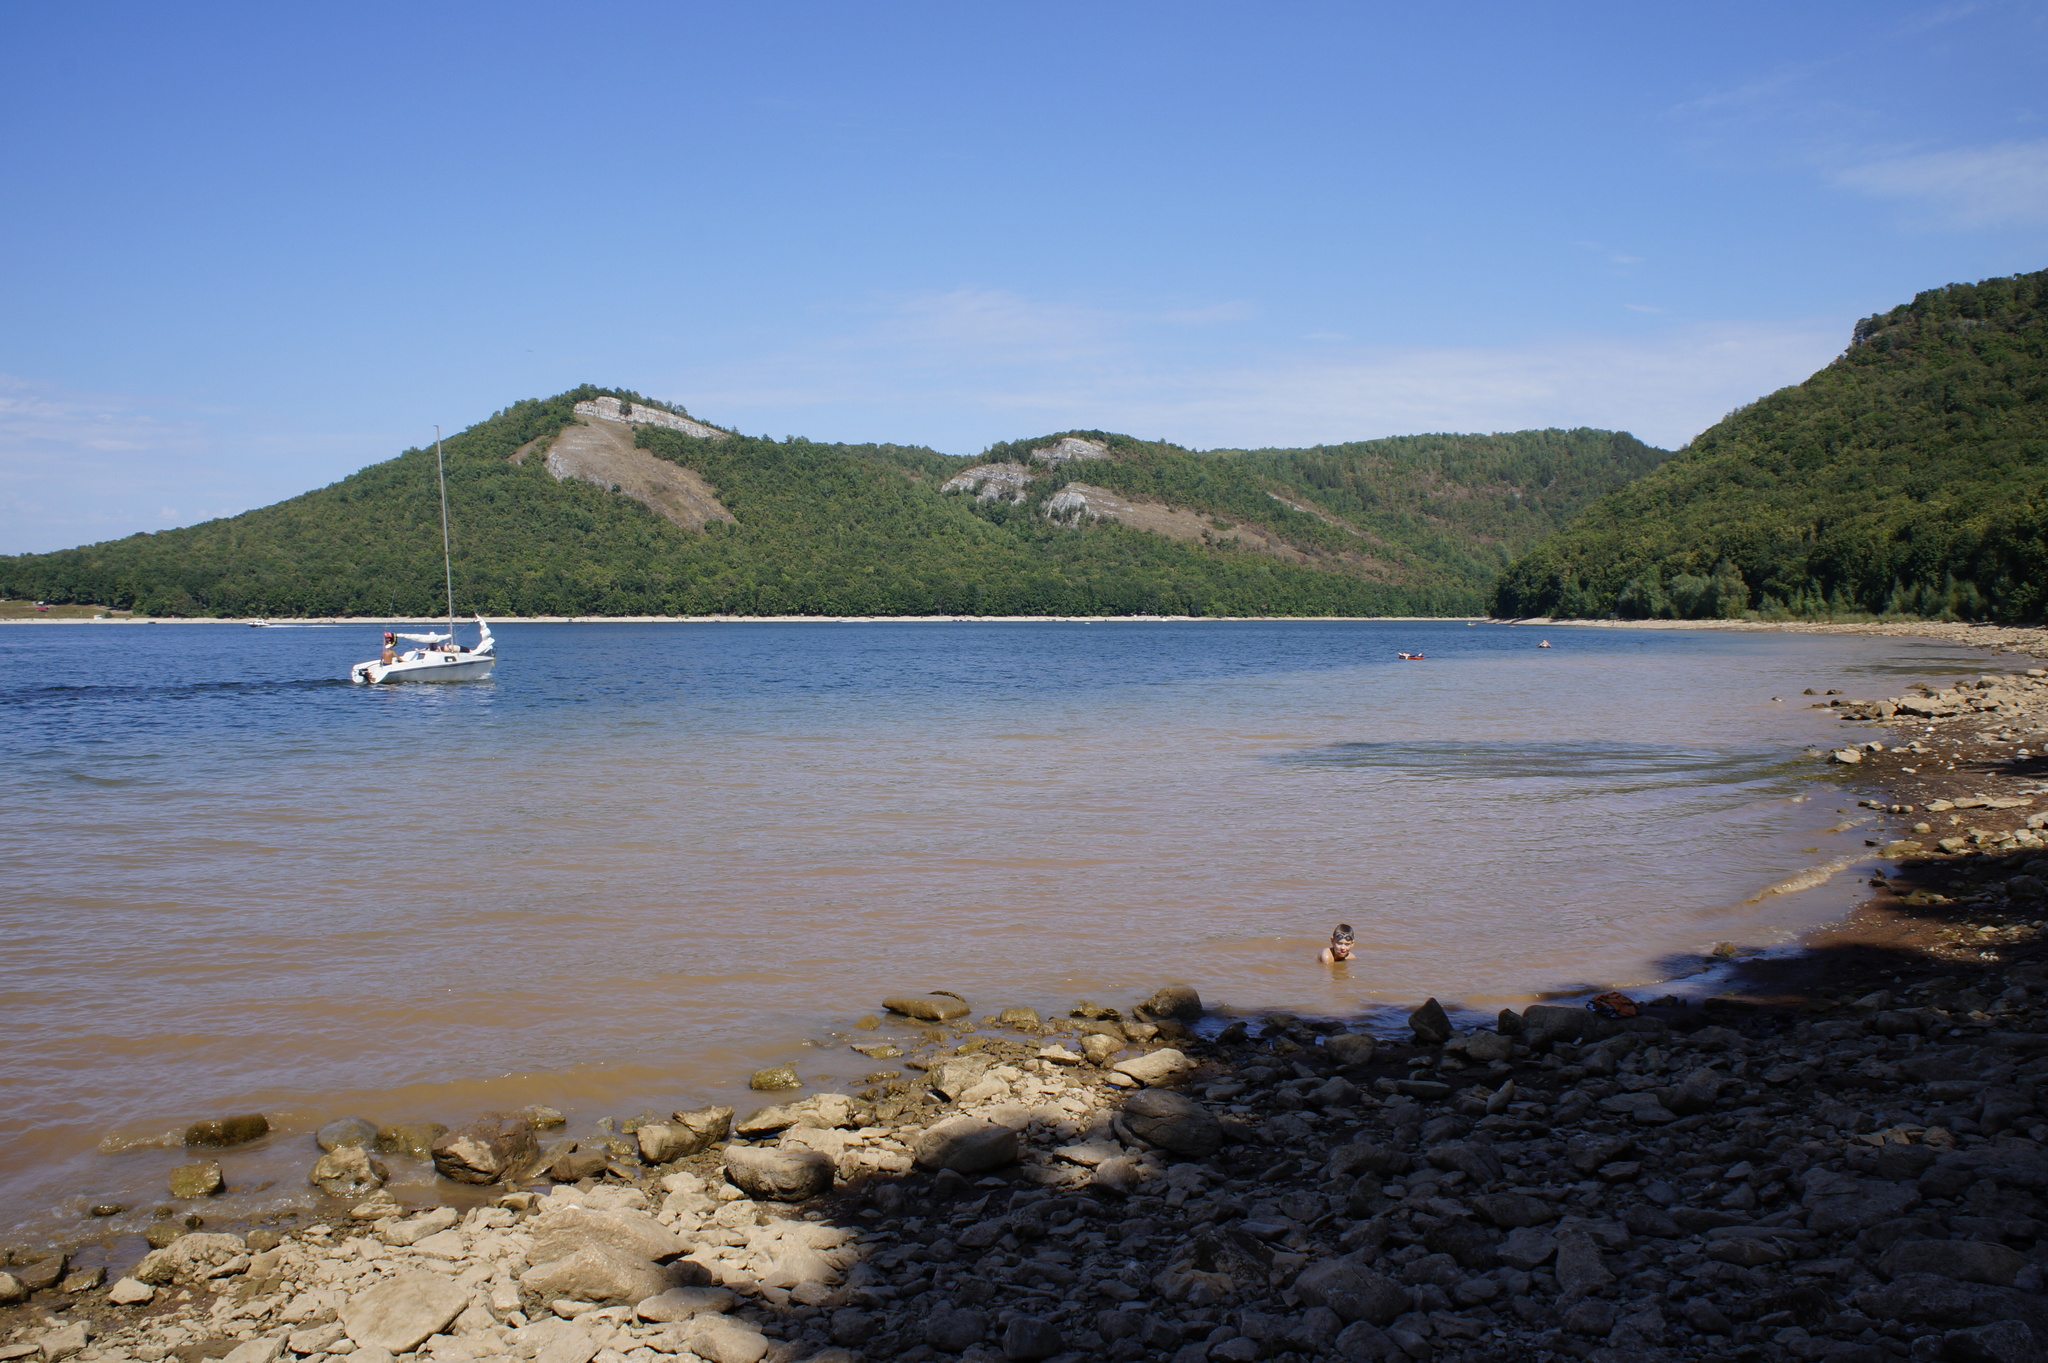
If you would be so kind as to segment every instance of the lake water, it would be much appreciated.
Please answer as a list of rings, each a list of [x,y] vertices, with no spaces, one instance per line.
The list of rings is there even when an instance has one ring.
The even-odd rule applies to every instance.
[[[877,1068],[834,1037],[892,991],[952,988],[986,1012],[1014,1002],[1061,1011],[1083,996],[1123,1007],[1169,979],[1190,982],[1214,1005],[1355,1017],[1429,996],[1487,1011],[1552,990],[1651,984],[1689,970],[1714,942],[1779,943],[1853,903],[1862,811],[1802,751],[1839,733],[1802,687],[1894,695],[1907,680],[1983,670],[1984,655],[1932,642],[1751,633],[1547,629],[1449,623],[1247,622],[506,624],[493,682],[361,689],[338,680],[378,642],[374,627],[22,626],[0,629],[0,987],[8,1043],[0,1055],[0,1218],[20,1237],[79,1237],[87,1203],[118,1199],[134,1209],[94,1232],[137,1229],[180,1151],[97,1147],[230,1111],[267,1111],[280,1133],[224,1158],[232,1190],[211,1218],[305,1201],[312,1127],[335,1115],[446,1122],[541,1101],[566,1110],[575,1135],[598,1116],[734,1101],[754,1068],[790,1059],[815,1087]],[[1334,971],[1313,957],[1337,920],[1357,928],[1360,960]],[[1823,864],[1849,869],[1803,894],[1765,892]]]

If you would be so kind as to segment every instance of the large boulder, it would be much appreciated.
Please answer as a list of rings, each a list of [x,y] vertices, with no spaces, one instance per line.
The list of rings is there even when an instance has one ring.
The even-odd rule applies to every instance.
[[[468,1291],[443,1275],[409,1270],[382,1281],[352,1298],[339,1314],[347,1336],[360,1347],[383,1349],[394,1355],[408,1352],[452,1323],[470,1302]]]
[[[1292,1288],[1306,1307],[1327,1307],[1345,1321],[1364,1320],[1376,1326],[1386,1326],[1410,1308],[1407,1290],[1391,1279],[1349,1259],[1336,1259],[1316,1263],[1303,1270],[1296,1278]]]
[[[1558,1041],[1579,1039],[1585,1036],[1594,1018],[1586,1009],[1537,1004],[1527,1007],[1521,1015],[1523,1039],[1533,1050],[1540,1050]]]
[[[701,1152],[726,1139],[731,1130],[733,1111],[730,1107],[714,1105],[692,1110],[675,1112],[668,1122],[641,1125],[635,1133],[643,1161],[652,1164],[661,1164]]]
[[[270,1126],[265,1115],[258,1113],[197,1122],[187,1128],[184,1139],[187,1146],[226,1147],[244,1144],[260,1138],[269,1132]]]
[[[519,1275],[520,1286],[545,1299],[562,1298],[627,1305],[632,1305],[665,1292],[674,1285],[669,1274],[660,1266],[644,1258],[618,1251],[602,1241],[579,1241],[572,1248],[551,1258],[541,1259],[537,1248],[533,1265]]]
[[[238,1234],[194,1233],[182,1236],[171,1243],[144,1256],[130,1275],[145,1283],[158,1286],[177,1285],[192,1286],[206,1281],[219,1269],[246,1252],[246,1244]]]
[[[821,1093],[795,1102],[764,1107],[731,1124],[732,1132],[747,1139],[766,1136],[795,1127],[838,1128],[862,1126],[869,1111],[848,1095],[841,1093]],[[981,1067],[984,1072],[987,1066],[985,1060]]]
[[[309,1172],[309,1182],[329,1195],[341,1197],[360,1198],[383,1187],[388,1178],[388,1171],[382,1163],[372,1158],[362,1143],[337,1146],[316,1161]]]
[[[1445,1011],[1437,1000],[1432,997],[1410,1015],[1408,1020],[1418,1046],[1442,1045],[1452,1039],[1453,1029]]]
[[[1163,1048],[1114,1064],[1113,1070],[1148,1086],[1162,1084],[1194,1068],[1196,1064],[1178,1049]]]
[[[529,1225],[535,1241],[529,1257],[534,1263],[560,1257],[590,1243],[597,1243],[625,1256],[651,1261],[670,1259],[686,1253],[690,1247],[681,1236],[647,1212],[568,1205],[548,1210]]]
[[[433,1143],[431,1153],[436,1172],[454,1181],[471,1184],[488,1184],[501,1180],[536,1154],[536,1144],[530,1126],[519,1120],[486,1119],[446,1133]]]
[[[821,1195],[831,1188],[836,1170],[834,1161],[818,1151],[803,1149],[776,1149],[733,1145],[726,1148],[724,1166],[727,1180],[754,1198],[790,1202],[801,1201]]]
[[[1173,1018],[1186,1022],[1197,1021],[1204,1012],[1199,994],[1193,987],[1183,984],[1172,984],[1159,989],[1139,1006],[1141,1012],[1155,1018]]]
[[[998,1123],[971,1116],[961,1116],[934,1124],[917,1138],[913,1151],[917,1165],[930,1170],[949,1169],[962,1174],[977,1174],[1016,1162],[1020,1155],[1019,1137],[1015,1130]]]
[[[924,995],[898,995],[883,999],[883,1007],[888,1011],[923,1021],[944,1022],[966,1016],[971,1011],[967,1002],[959,996],[948,992],[937,991]]]
[[[1162,1089],[1146,1089],[1133,1094],[1127,1099],[1118,1119],[1129,1133],[1145,1143],[1191,1158],[1206,1158],[1222,1146],[1223,1134],[1220,1122],[1204,1107],[1183,1095]]]

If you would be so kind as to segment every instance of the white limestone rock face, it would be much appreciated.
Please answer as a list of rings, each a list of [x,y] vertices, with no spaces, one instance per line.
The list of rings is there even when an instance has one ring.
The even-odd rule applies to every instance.
[[[1024,499],[1035,476],[1022,464],[1004,462],[974,466],[955,475],[940,486],[941,493],[966,492],[974,494],[979,501],[1006,500],[1015,503]]]
[[[1106,443],[1074,437],[1064,437],[1049,446],[1031,450],[1031,457],[1035,460],[1051,463],[1059,463],[1091,459],[1107,459],[1111,455]]]
[[[728,433],[689,418],[656,408],[627,403],[613,397],[605,396],[576,404],[573,410],[578,415],[611,422],[634,425],[652,425],[681,432],[697,438],[720,438]]]

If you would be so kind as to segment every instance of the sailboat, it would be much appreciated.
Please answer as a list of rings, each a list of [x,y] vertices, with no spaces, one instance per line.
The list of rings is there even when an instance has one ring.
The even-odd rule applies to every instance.
[[[440,427],[436,427],[436,457],[444,551],[444,580],[447,592],[448,625],[446,634],[384,632],[384,648],[379,658],[359,663],[350,669],[350,681],[357,684],[382,684],[403,681],[450,682],[488,679],[495,663],[495,642],[488,624],[478,614],[479,640],[474,649],[461,646],[455,640],[452,564],[445,478]],[[400,640],[422,646],[399,652],[397,645]]]

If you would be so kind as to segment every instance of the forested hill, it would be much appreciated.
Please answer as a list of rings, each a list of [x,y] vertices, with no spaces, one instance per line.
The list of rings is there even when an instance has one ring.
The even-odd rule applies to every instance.
[[[1752,610],[1776,618],[1859,613],[2036,621],[2048,616],[2048,271],[1940,288],[1856,325],[1849,350],[1811,378],[1730,415],[1650,475],[1588,505],[1563,532],[1535,547],[1501,578],[1493,606],[1499,616],[1735,617]]]
[[[591,387],[511,406],[445,442],[458,610],[497,614],[1477,614],[1499,569],[1591,498],[1615,488],[1664,456],[1627,437],[1588,431],[1428,437],[1301,450],[1198,452],[1098,431],[1063,432],[957,459],[924,448],[751,438],[717,430],[627,391]],[[416,448],[314,492],[231,518],[54,553],[0,558],[0,596],[103,603],[153,614],[245,616],[436,613],[442,605],[434,450]]]

